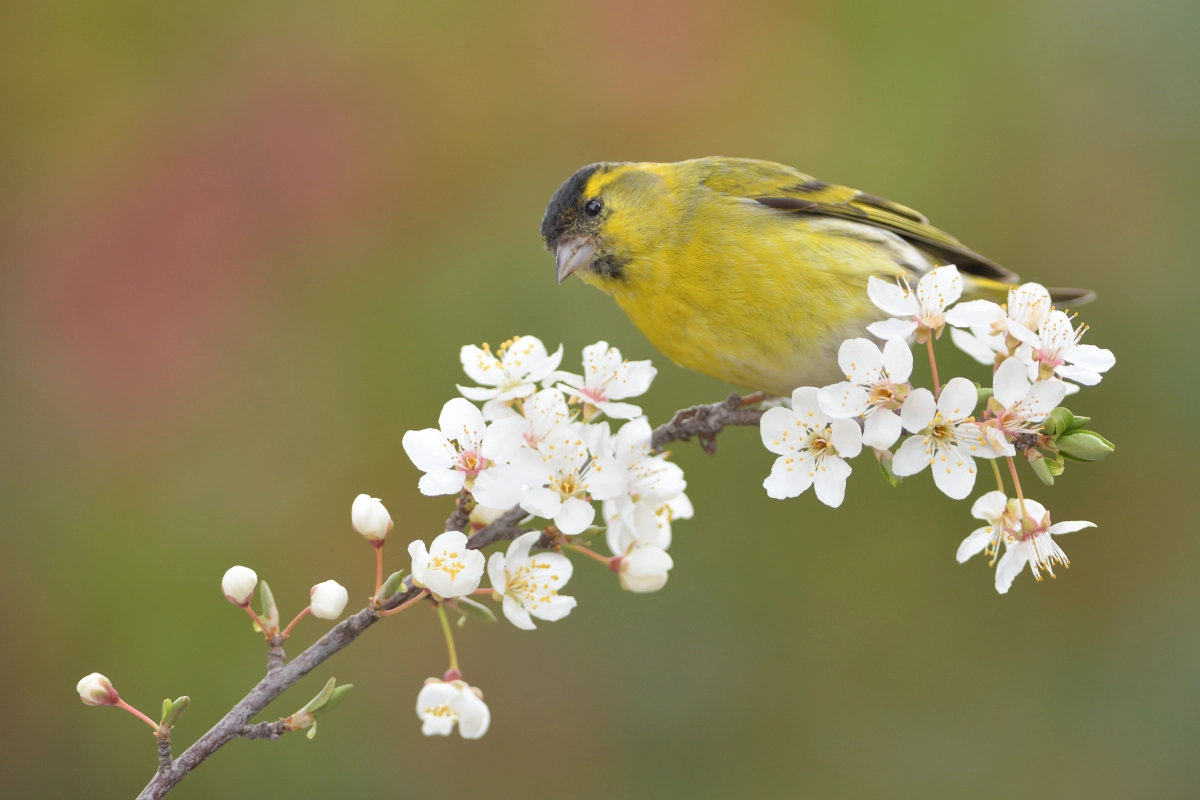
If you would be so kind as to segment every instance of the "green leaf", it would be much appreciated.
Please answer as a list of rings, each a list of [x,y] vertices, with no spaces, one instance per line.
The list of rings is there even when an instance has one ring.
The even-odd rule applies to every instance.
[[[1091,419],[1090,417],[1075,416],[1067,432],[1072,432],[1083,428],[1090,423]]]
[[[877,451],[877,455],[880,455],[878,462],[882,473],[886,481],[893,487],[898,487],[903,478],[896,476],[892,470],[892,454],[888,451]]]
[[[1062,475],[1065,469],[1065,464],[1060,454],[1050,458],[1046,458],[1045,461],[1050,472],[1053,476],[1057,477]]]
[[[346,684],[337,687],[331,692],[327,701],[318,709],[313,710],[314,715],[318,714],[323,714],[331,710],[338,705],[349,691],[353,688],[353,684]]]
[[[1097,433],[1083,429],[1079,429],[1068,434],[1059,436],[1056,442],[1056,446],[1062,455],[1072,460],[1088,462],[1101,460],[1114,452],[1116,448],[1113,444]]]
[[[976,383],[976,386],[978,398],[978,403],[982,404],[986,404],[993,395],[995,391],[990,387],[983,387]]]
[[[171,702],[169,698],[163,700],[161,717],[160,718],[160,726],[165,721],[167,716],[170,711],[171,707]]]
[[[163,723],[169,726],[173,727],[190,704],[190,699],[187,695],[178,698],[170,704],[170,709],[164,715]]]
[[[317,724],[315,720],[309,727],[306,737],[308,740],[312,740],[315,736],[317,731]]]
[[[260,616],[263,621],[268,627],[271,633],[278,632],[279,626],[279,612],[272,593],[266,581],[261,579],[259,583]]]
[[[1042,429],[1045,434],[1051,437],[1066,433],[1070,428],[1075,418],[1070,410],[1060,406],[1056,408],[1050,413],[1042,424]]]
[[[1029,462],[1035,474],[1045,485],[1050,486],[1054,484],[1054,477],[1044,457],[1037,453],[1035,458],[1030,458]]]
[[[487,606],[465,597],[457,598],[459,605],[461,611],[470,616],[485,622],[497,622],[497,618],[492,610]]]
[[[319,694],[307,703],[301,710],[312,713],[317,711],[328,702],[333,693],[336,686],[336,679],[331,677],[327,682]]]
[[[403,583],[403,570],[399,570],[391,574],[382,585],[380,590],[375,599],[381,601],[393,595],[399,590]]]

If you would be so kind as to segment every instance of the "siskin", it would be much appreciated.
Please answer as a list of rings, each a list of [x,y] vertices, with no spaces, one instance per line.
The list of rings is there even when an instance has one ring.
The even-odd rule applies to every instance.
[[[866,294],[868,277],[914,279],[937,265],[955,264],[963,275],[967,295],[999,295],[1019,280],[1017,275],[967,248],[910,208],[860,191],[820,181],[785,165],[759,160],[712,157],[674,163],[597,163],[579,169],[553,194],[540,227],[545,246],[556,255],[558,282],[573,274],[611,295],[656,348],[682,366],[749,389],[787,396],[797,387],[838,380],[837,351],[843,340],[864,335],[866,325],[882,317]],[[1084,290],[1051,289],[1056,301],[1084,302],[1094,296]]]

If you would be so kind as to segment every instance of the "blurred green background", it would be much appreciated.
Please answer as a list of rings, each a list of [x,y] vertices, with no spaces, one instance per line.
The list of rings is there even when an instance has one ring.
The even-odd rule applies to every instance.
[[[176,747],[190,743],[262,676],[264,650],[217,588],[226,567],[245,563],[270,582],[286,616],[305,605],[309,585],[332,577],[349,587],[356,606],[370,589],[372,554],[349,527],[349,503],[359,491],[381,496],[399,523],[385,555],[398,568],[408,540],[439,532],[449,501],[422,497],[399,441],[406,429],[431,426],[459,380],[458,347],[530,332],[570,354],[601,337],[661,370],[643,405],[656,423],[681,406],[721,399],[730,388],[667,364],[606,297],[575,280],[558,287],[536,231],[548,196],[577,167],[596,160],[673,160],[715,153],[771,159],[917,207],[976,249],[1045,284],[1092,286],[1102,299],[1084,310],[1091,342],[1116,351],[1117,369],[1069,405],[1119,444],[1115,459],[1070,469],[1058,487],[1031,489],[1060,519],[1093,519],[1100,527],[1064,540],[1073,568],[1038,585],[1025,573],[1003,598],[982,561],[956,566],[954,548],[975,523],[924,476],[891,490],[866,460],[857,464],[843,509],[767,499],[760,485],[772,462],[751,430],[724,434],[717,458],[677,445],[698,517],[676,525],[674,573],[659,595],[620,593],[611,575],[582,563],[570,588],[581,604],[567,620],[529,632],[472,625],[458,639],[466,677],[486,691],[494,725],[481,742],[422,738],[412,707],[422,680],[445,669],[444,651],[433,616],[419,609],[378,626],[270,708],[265,719],[295,711],[331,674],[358,687],[311,741],[234,742],[181,785],[177,797],[649,797],[1183,798],[1200,796],[1200,546],[1195,499],[1197,435],[1183,405],[1195,396],[1196,213],[1200,208],[1200,6],[1193,2],[823,3],[649,4],[623,0],[588,4],[7,3],[0,12],[0,447],[1,794],[7,798],[132,797],[156,769],[153,742],[142,724],[116,711],[83,708],[73,685],[93,669],[108,674],[126,699],[153,714],[164,696],[191,695]],[[328,624],[306,619],[291,642],[296,653]]]

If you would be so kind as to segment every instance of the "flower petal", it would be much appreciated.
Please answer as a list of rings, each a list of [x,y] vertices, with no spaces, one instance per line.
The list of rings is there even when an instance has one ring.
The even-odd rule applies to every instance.
[[[909,290],[893,282],[885,281],[873,276],[868,279],[868,296],[874,304],[888,314],[898,317],[912,317],[918,313],[919,308],[916,296]]]
[[[507,589],[507,578],[505,570],[506,558],[504,554],[499,552],[493,552],[489,558],[487,564],[487,571],[488,577],[493,589],[497,592],[504,594]]]
[[[946,265],[931,270],[920,278],[916,291],[922,312],[930,312],[939,313],[960,298],[963,290],[963,280],[955,265]]]
[[[1016,358],[1009,358],[1002,363],[993,377],[993,384],[994,396],[1007,409],[1024,398],[1029,391],[1031,385],[1026,373],[1026,368]]]
[[[867,326],[867,330],[872,334],[882,340],[887,341],[898,338],[902,340],[916,332],[918,326],[915,321],[890,318],[889,319],[873,323]]]
[[[844,498],[847,479],[853,470],[841,458],[828,457],[823,459],[816,471],[814,482],[815,493],[821,502],[831,507],[839,507],[842,503]]]
[[[486,424],[481,411],[474,404],[463,398],[453,398],[445,404],[439,417],[439,427],[445,437],[457,441],[461,449],[468,449],[471,445],[479,443],[482,439]]]
[[[512,624],[518,628],[525,630],[532,630],[536,629],[536,625],[532,621],[529,611],[511,595],[505,595],[502,602],[502,611]]]
[[[533,515],[546,519],[552,519],[561,511],[562,503],[559,493],[548,488],[542,487],[536,487],[526,491],[520,502],[522,509]]]
[[[1022,544],[1016,544],[1007,547],[1006,551],[997,564],[995,572],[995,586],[998,593],[1003,594],[1007,593],[1015,577],[1020,574],[1028,560],[1028,548]]]
[[[522,495],[522,482],[516,469],[510,465],[502,464],[485,469],[477,476],[471,490],[472,495],[477,502],[488,508],[508,508],[518,503]]]
[[[862,431],[855,421],[844,420],[834,420],[829,423],[831,431],[831,443],[839,456],[843,458],[853,458],[861,452],[862,446]]]
[[[869,391],[858,384],[850,382],[844,382],[821,388],[818,393],[818,402],[821,409],[828,417],[836,419],[847,419],[858,416],[866,411],[870,403],[870,396]]]
[[[889,379],[895,383],[903,383],[909,380],[913,367],[913,355],[907,340],[900,338],[887,340],[882,352],[883,366]]]
[[[877,345],[871,340],[864,338],[846,339],[839,347],[838,362],[848,381],[858,384],[872,384],[880,379],[883,367],[883,357]]]
[[[985,300],[972,300],[955,305],[947,311],[945,318],[948,324],[962,328],[978,325],[989,325],[1004,316],[1004,312],[998,304]]]
[[[617,400],[641,395],[648,391],[652,382],[657,374],[657,370],[649,360],[627,362],[618,369],[618,378],[607,386],[607,395],[611,398]]]
[[[901,409],[901,418],[904,428],[910,432],[915,433],[931,425],[937,411],[937,403],[932,393],[926,388],[916,388],[910,392]]]
[[[604,412],[610,419],[633,419],[642,415],[642,410],[640,406],[627,403],[604,401],[596,403],[597,408]]]
[[[465,482],[465,473],[456,469],[448,468],[428,472],[419,480],[418,487],[422,494],[428,496],[440,496],[460,493]]]
[[[990,367],[994,364],[996,353],[982,338],[957,328],[950,328],[951,340],[957,347],[979,363]]]
[[[572,497],[563,502],[560,510],[554,517],[555,524],[564,535],[575,535],[581,533],[591,525],[595,517],[595,509],[591,504],[578,498]]]
[[[918,436],[909,436],[895,453],[892,464],[892,471],[896,476],[904,477],[916,474],[929,465],[929,458],[924,437]]]
[[[954,499],[965,499],[973,489],[976,477],[974,460],[961,449],[943,448],[930,466],[933,474],[935,485],[948,496]]]
[[[432,428],[405,432],[402,442],[403,448],[415,466],[423,472],[428,472],[449,467],[456,462],[457,452],[440,431]]]
[[[785,499],[798,496],[812,485],[815,475],[811,459],[801,459],[781,456],[774,463],[771,473],[763,484],[769,497],[776,499]]]
[[[965,419],[971,415],[975,408],[978,401],[978,393],[974,383],[965,378],[957,377],[952,379],[944,385],[936,403],[937,410],[951,420],[957,421]]]
[[[771,452],[782,455],[793,452],[800,441],[798,428],[795,415],[791,409],[777,406],[766,411],[760,420],[760,435],[764,446]]]
[[[993,538],[993,529],[989,525],[975,530],[962,541],[956,553],[956,559],[959,563],[963,563],[973,556],[984,550]]]
[[[1095,523],[1084,521],[1065,521],[1050,526],[1046,531],[1050,534],[1059,535],[1078,531],[1084,529],[1097,527]]]
[[[975,519],[986,521],[992,524],[996,523],[1004,514],[1007,502],[1007,498],[1003,492],[994,490],[981,495],[972,505],[971,514]]]
[[[871,447],[882,450],[890,449],[900,436],[902,431],[902,424],[899,416],[890,409],[877,409],[866,417],[862,434],[862,444]]]
[[[465,398],[475,401],[485,401],[493,399],[499,394],[499,390],[494,388],[468,387],[456,384],[456,387]]]
[[[497,386],[503,377],[503,370],[501,364],[493,354],[474,345],[466,345],[460,349],[460,361],[465,373],[474,381],[485,386]]]
[[[531,609],[530,614],[535,617],[547,621],[557,621],[568,615],[577,605],[576,598],[569,596],[555,595],[545,600],[539,599],[535,608]]]

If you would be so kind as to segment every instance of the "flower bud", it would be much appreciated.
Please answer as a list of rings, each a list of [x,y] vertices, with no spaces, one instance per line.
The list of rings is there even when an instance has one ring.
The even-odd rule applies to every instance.
[[[229,569],[225,574],[222,580],[222,590],[227,600],[236,605],[243,607],[248,607],[258,581],[256,573],[251,569],[240,566],[236,566]]]
[[[664,550],[650,545],[640,544],[633,547],[621,560],[618,576],[621,584],[625,589],[638,593],[654,592],[659,590],[667,583],[668,572],[673,566],[673,560]]]
[[[1095,461],[1105,458],[1116,450],[1112,444],[1099,435],[1089,431],[1079,430],[1058,438],[1056,444],[1060,452],[1067,457],[1082,461]]]
[[[377,499],[365,494],[359,494],[355,499],[352,505],[352,524],[355,531],[373,543],[382,543],[394,525],[389,514],[383,504]]]
[[[81,699],[86,705],[95,706],[109,706],[117,704],[120,699],[118,694],[107,677],[99,673],[91,673],[77,683],[77,690]]]
[[[334,620],[340,617],[348,601],[348,593],[346,589],[335,581],[331,580],[313,586],[310,593],[311,599],[311,608],[313,616],[324,619]]]

